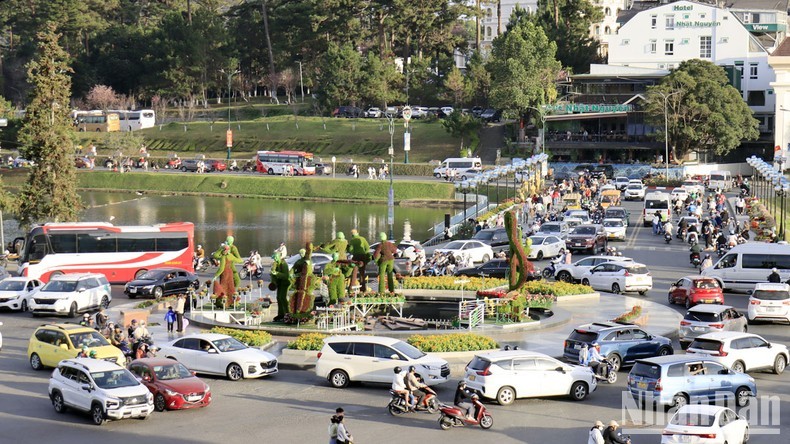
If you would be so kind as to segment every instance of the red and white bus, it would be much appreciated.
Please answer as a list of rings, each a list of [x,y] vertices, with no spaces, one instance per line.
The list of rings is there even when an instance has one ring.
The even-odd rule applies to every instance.
[[[39,279],[47,283],[51,276],[68,273],[85,272],[103,273],[111,283],[125,283],[141,275],[148,270],[165,267],[177,267],[193,272],[194,226],[191,222],[168,223],[149,226],[115,226],[109,223],[97,222],[82,222],[78,223],[49,223],[33,227],[25,238],[18,238],[13,241],[20,254],[20,275]]]
[[[315,175],[315,167],[313,163],[313,153],[298,151],[282,151],[278,152],[272,151],[258,151],[256,159],[256,170],[261,173],[266,173],[270,175],[286,173],[286,168],[291,167],[294,175]]]

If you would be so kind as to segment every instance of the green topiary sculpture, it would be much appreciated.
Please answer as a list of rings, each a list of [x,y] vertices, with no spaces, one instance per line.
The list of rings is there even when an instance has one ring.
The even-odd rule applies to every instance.
[[[504,219],[506,231],[508,235],[510,249],[509,270],[509,291],[515,291],[520,289],[525,283],[530,273],[534,271],[534,266],[528,259],[528,251],[526,251],[522,242],[522,233],[517,221],[516,212],[511,210],[505,213]]]

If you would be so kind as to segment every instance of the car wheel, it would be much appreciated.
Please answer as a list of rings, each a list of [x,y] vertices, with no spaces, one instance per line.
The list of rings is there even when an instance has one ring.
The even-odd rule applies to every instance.
[[[239,277],[243,280],[247,279],[248,275],[248,272],[246,267],[242,267],[239,271]]]
[[[63,398],[62,394],[58,391],[54,391],[52,397],[52,402],[54,410],[58,413],[65,413],[66,409]]]
[[[638,292],[639,295],[644,296],[647,292],[647,290],[643,290]]]
[[[539,250],[536,256],[536,260],[540,261],[541,260],[543,259],[544,255],[542,250]]]
[[[164,396],[160,393],[159,393],[155,396],[154,401],[154,406],[156,410],[156,411],[161,412],[165,410],[166,406],[166,401]]]
[[[731,369],[735,372],[738,373],[745,373],[745,366],[743,362],[741,361],[737,361],[735,362],[734,362]]]
[[[267,171],[267,174],[270,175],[274,175],[274,170],[271,168],[270,167]]]
[[[68,313],[68,316],[72,318],[77,316],[77,308],[78,310],[77,303],[75,302],[73,302]]]
[[[26,300],[24,300],[21,302],[21,306],[20,308],[21,312],[27,312],[28,310],[28,304]]]
[[[672,399],[672,407],[678,410],[682,407],[688,404],[688,397],[684,394],[680,393],[675,395],[674,395]]]
[[[612,293],[616,294],[620,294],[622,292],[618,283],[613,283],[612,286],[611,291],[612,289]]]
[[[588,279],[584,278],[581,283],[586,286],[590,286],[590,284]]]
[[[103,409],[100,403],[94,403],[91,408],[91,419],[95,425],[103,425],[105,418]]]
[[[671,293],[668,293],[668,304],[670,305],[674,305],[675,303],[675,301]]]
[[[100,307],[107,309],[109,308],[109,299],[107,295],[103,296],[101,300]]]
[[[480,423],[481,428],[486,429],[490,429],[493,425],[493,417],[487,414],[481,418]]]
[[[496,399],[499,404],[504,406],[512,404],[515,401],[516,395],[515,389],[509,386],[501,387],[497,393]]]
[[[38,354],[34,353],[30,355],[30,364],[32,369],[38,371],[43,369],[43,364]]]
[[[183,166],[179,169],[183,172],[187,172],[187,170],[186,166]]]
[[[693,305],[691,300],[687,295],[685,298],[685,307],[686,309],[690,309]]]
[[[488,254],[484,254],[482,258],[482,262],[485,263],[489,261],[490,260],[490,256]]]
[[[612,371],[616,372],[620,370],[622,364],[622,360],[620,356],[617,354],[611,354],[613,355],[607,356],[608,361],[611,363],[612,367]]]
[[[344,388],[348,386],[349,382],[349,376],[345,371],[341,370],[334,370],[330,373],[329,380],[331,385],[335,388]]]
[[[243,371],[240,365],[235,363],[231,363],[226,370],[227,377],[232,381],[237,381],[243,378]]]
[[[573,283],[573,279],[571,274],[566,271],[562,271],[557,274],[556,279],[558,281],[560,281],[568,283]]]
[[[587,384],[581,381],[577,381],[572,385],[571,390],[571,396],[574,401],[581,401],[585,399],[588,395],[589,391]]]
[[[153,290],[153,295],[154,297],[157,301],[161,299],[163,295],[163,289],[160,287],[155,287]]]
[[[668,347],[661,347],[658,351],[658,356],[664,356],[671,355],[672,353],[672,349]]]
[[[146,269],[141,269],[137,271],[134,276],[135,279],[140,279],[144,274],[148,272],[148,270]]]
[[[774,361],[773,372],[778,375],[783,373],[786,367],[787,363],[787,359],[784,355],[780,354],[778,354],[775,359]]]
[[[750,395],[751,393],[749,389],[745,387],[739,387],[735,393],[736,403],[738,407],[744,407],[748,405],[750,401]]]

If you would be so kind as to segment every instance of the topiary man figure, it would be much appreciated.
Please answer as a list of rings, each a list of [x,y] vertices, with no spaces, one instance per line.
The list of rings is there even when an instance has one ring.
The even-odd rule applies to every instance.
[[[377,247],[373,255],[374,260],[376,260],[379,268],[379,293],[384,293],[384,279],[386,278],[388,292],[393,294],[395,290],[394,279],[394,261],[397,251],[397,247],[387,239],[387,235],[383,231],[380,235],[380,243]]]
[[[278,307],[278,313],[273,321],[281,321],[288,311],[288,293],[291,283],[291,277],[289,267],[285,260],[281,257],[280,253],[274,253],[272,257],[274,261],[272,265],[270,273],[271,279],[270,290],[276,290],[276,295]]]
[[[338,261],[339,256],[338,253],[332,253],[332,261],[325,266],[323,275],[328,287],[329,301],[330,304],[336,304],[341,297],[344,297],[345,293],[345,276]]]
[[[314,278],[311,258],[313,247],[311,243],[307,242],[305,248],[299,251],[301,258],[297,260],[293,267],[295,282],[294,284],[295,290],[290,300],[290,312],[294,314],[301,313],[306,313],[313,309],[313,293],[314,287],[317,282]]]

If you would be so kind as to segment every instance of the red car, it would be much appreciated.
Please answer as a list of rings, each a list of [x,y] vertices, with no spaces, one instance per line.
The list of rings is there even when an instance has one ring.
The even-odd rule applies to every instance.
[[[698,276],[688,276],[679,280],[670,287],[668,295],[668,300],[670,304],[680,303],[684,304],[687,309],[698,304],[724,304],[723,290],[716,279]]]
[[[138,377],[154,396],[154,406],[157,411],[185,409],[209,406],[211,399],[210,387],[197,377],[182,364],[172,359],[160,358],[145,358],[134,360],[129,366],[129,370]]]

